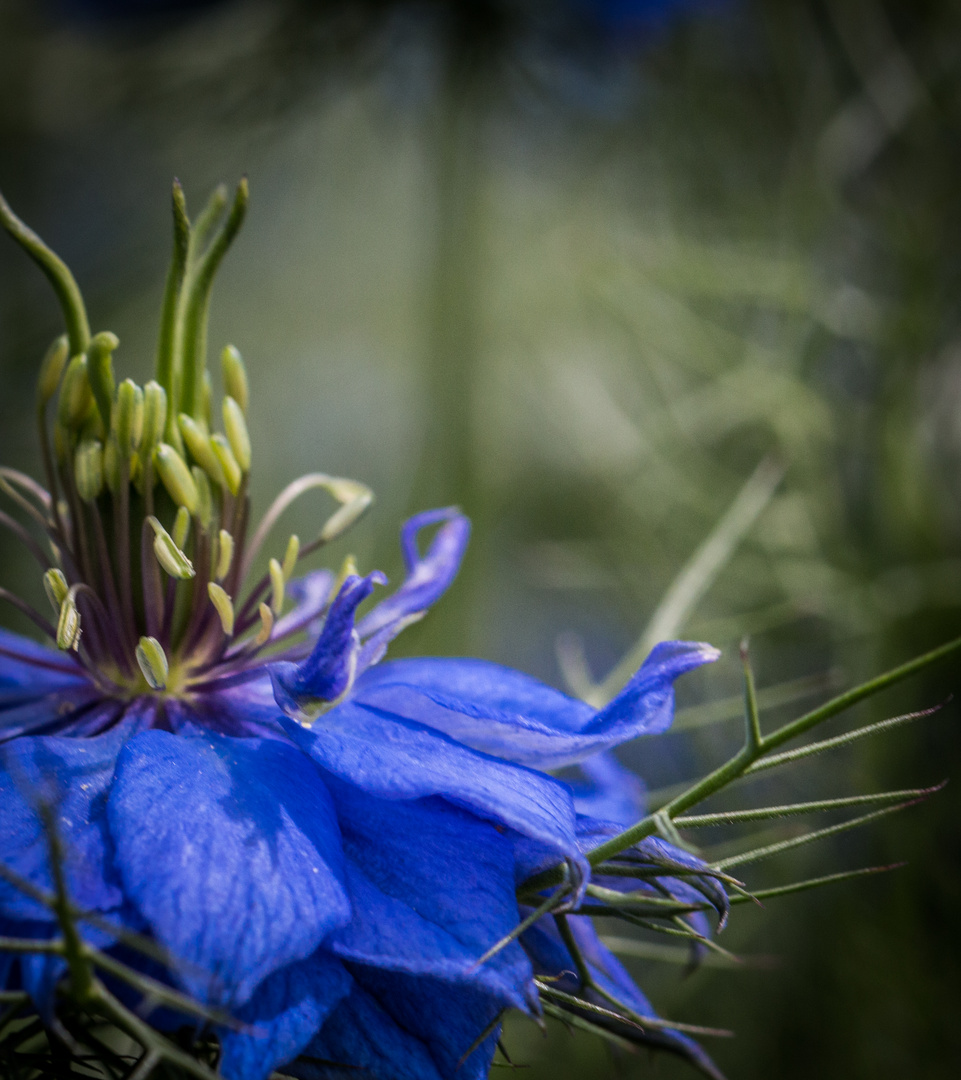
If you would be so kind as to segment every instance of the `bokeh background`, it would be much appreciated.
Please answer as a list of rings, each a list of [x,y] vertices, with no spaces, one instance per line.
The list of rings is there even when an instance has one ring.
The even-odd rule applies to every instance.
[[[726,659],[682,684],[679,731],[622,752],[655,793],[701,773],[737,744],[738,640],[747,633],[772,721],[961,631],[961,9],[949,0],[659,0],[290,0],[176,4],[159,0],[0,0],[0,185],[13,206],[69,261],[86,294],[94,328],[118,332],[120,369],[148,378],[169,244],[168,187],[178,175],[195,210],[218,181],[250,176],[249,222],[222,270],[212,312],[211,346],[236,343],[251,369],[255,507],[263,509],[281,484],[310,469],[357,477],[377,490],[375,511],[334,553],[398,575],[397,526],[407,512],[459,502],[475,520],[474,546],[457,586],[397,651],[484,655],[581,691],[630,654],[664,597],[762,462],[785,477],[684,614],[679,631],[721,645]],[[756,870],[748,880],[764,885],[860,865],[910,860],[899,872],[738,911],[725,943],[753,959],[735,970],[709,965],[696,972],[648,955],[627,960],[659,1009],[674,1018],[735,1028],[738,1037],[709,1047],[731,1079],[945,1077],[958,1058],[961,797],[956,782],[926,805]],[[949,703],[937,716],[732,793],[727,805],[914,786],[959,776],[958,709]],[[0,459],[36,471],[31,402],[38,360],[60,323],[45,282],[10,243],[0,247]],[[690,1076],[680,1061],[615,1056],[588,1037],[518,1022],[507,1028],[506,1049],[531,1078]],[[861,721],[944,701],[960,681],[952,663],[860,710]],[[3,535],[0,559],[5,584],[32,572]],[[291,528],[309,536],[321,510],[313,503],[290,513]],[[697,838],[710,854],[730,838]]]

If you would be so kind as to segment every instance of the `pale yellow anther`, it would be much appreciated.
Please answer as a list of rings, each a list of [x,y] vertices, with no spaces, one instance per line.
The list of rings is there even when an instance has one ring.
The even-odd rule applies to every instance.
[[[169,673],[168,661],[163,647],[156,638],[144,636],[140,640],[135,651],[137,661],[144,678],[152,690],[164,690],[167,685]]]
[[[226,438],[218,433],[211,436],[211,444],[223,471],[226,487],[233,496],[239,493],[242,478],[242,471]]]
[[[144,391],[130,378],[123,380],[117,389],[116,400],[113,411],[113,423],[119,447],[126,457],[137,450],[142,440],[144,424]]]
[[[63,427],[69,430],[77,428],[81,425],[93,403],[93,395],[88,376],[87,359],[84,355],[77,355],[72,358],[67,366],[61,385],[58,403],[58,420]]]
[[[299,557],[300,545],[299,537],[295,534],[290,536],[287,546],[282,564],[282,568],[285,580],[291,580]]]
[[[38,383],[38,399],[41,406],[45,406],[55,394],[68,359],[69,351],[68,339],[65,334],[54,341],[43,358]]]
[[[279,616],[283,608],[285,593],[285,578],[281,564],[274,558],[270,558],[268,567],[272,593],[270,606],[274,616]]]
[[[232,563],[234,551],[234,543],[232,535],[226,529],[220,529],[218,540],[218,555],[215,574],[217,581],[223,581],[229,572]]]
[[[261,623],[260,629],[254,640],[255,646],[259,648],[265,644],[269,639],[273,630],[274,622],[274,615],[267,603],[261,602],[259,606],[259,612]]]
[[[56,643],[58,648],[65,651],[78,649],[81,635],[81,617],[75,601],[75,587],[68,591],[60,606],[56,634]]]
[[[171,536],[174,542],[179,549],[183,550],[186,542],[189,531],[191,517],[189,512],[183,505],[177,509]]]
[[[208,582],[208,595],[220,619],[221,625],[225,635],[231,637],[234,631],[234,610],[231,598],[221,586],[215,582]]]
[[[184,460],[173,447],[166,443],[161,442],[154,451],[154,466],[164,486],[176,505],[186,507],[191,514],[196,513],[199,505],[199,494],[191,473]]]
[[[140,447],[140,453],[145,462],[152,453],[153,449],[162,438],[167,418],[167,396],[163,387],[152,379],[144,386],[144,400],[142,429]]]
[[[74,477],[78,495],[85,502],[93,502],[98,498],[103,488],[104,476],[103,446],[98,440],[84,440],[79,445],[74,457]]]
[[[155,537],[153,548],[155,556],[161,566],[170,576],[180,580],[186,580],[195,576],[195,570],[191,561],[186,555],[175,543],[156,517],[151,516],[147,519],[154,531]]]
[[[251,445],[247,427],[243,412],[237,402],[231,396],[225,396],[222,405],[222,411],[224,428],[229,444],[238,464],[243,472],[249,472],[251,464]]]
[[[69,591],[69,586],[63,572],[57,568],[50,568],[43,576],[43,584],[46,595],[54,611],[59,617],[61,606]]]
[[[245,414],[248,408],[249,388],[247,376],[244,363],[238,350],[233,345],[227,345],[223,350],[221,355],[223,382],[226,393],[234,399]]]
[[[211,444],[210,438],[206,430],[191,417],[186,414],[180,414],[178,418],[178,425],[186,447],[194,459],[215,483],[224,485],[225,481],[224,473],[219,460]]]

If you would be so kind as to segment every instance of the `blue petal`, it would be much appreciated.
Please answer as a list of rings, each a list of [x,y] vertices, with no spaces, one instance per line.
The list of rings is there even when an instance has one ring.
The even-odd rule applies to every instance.
[[[365,1080],[447,1080],[438,1070],[425,1043],[399,1025],[373,996],[356,984],[332,1012],[318,1035],[308,1044],[301,1059],[285,1067],[285,1072],[302,1080],[348,1080],[353,1077]]]
[[[478,753],[433,730],[386,713],[345,702],[323,716],[314,729],[307,729],[284,717],[283,724],[290,738],[326,770],[377,797],[387,799],[414,799],[438,795],[538,842],[557,855],[583,865],[575,835],[575,816],[569,787],[541,773]]]
[[[269,670],[277,703],[289,714],[297,717],[302,711],[319,702],[329,703],[341,697],[350,688],[356,669],[359,638],[354,626],[356,608],[370,595],[376,583],[383,583],[387,580],[377,571],[364,578],[353,575],[348,576],[331,606],[322,631],[309,657],[299,665],[288,662],[280,662],[270,665]]]
[[[290,745],[272,740],[181,736],[150,730],[129,741],[118,759],[116,779],[108,801],[108,818],[126,895],[133,901],[176,962],[176,974],[182,985],[199,999],[237,1006],[248,1000],[259,983],[277,969],[313,953],[326,934],[349,919],[349,905],[344,888],[339,833],[330,799],[314,766]]]
[[[45,803],[53,811],[64,856],[67,888],[72,900],[83,909],[108,910],[119,906],[123,899],[119,880],[113,868],[113,847],[107,828],[105,811],[106,795],[123,741],[131,734],[131,725],[123,724],[96,738],[78,739],[53,736],[22,737],[0,747],[0,857],[11,871],[48,894],[54,889],[49,864],[49,842],[38,808]],[[51,911],[0,878],[0,913],[11,919],[52,920]]]
[[[430,975],[475,986],[502,1007],[529,1008],[532,993],[530,964],[515,941],[478,968],[478,959],[515,928],[518,921],[511,839],[491,825],[439,798],[405,801],[377,799],[348,784],[331,779],[330,786],[342,832],[348,885],[353,911],[351,922],[330,936],[325,946],[344,959],[402,972]]]
[[[394,594],[383,601],[361,620],[357,629],[362,639],[367,639],[361,653],[359,667],[360,671],[378,661],[383,655],[390,640],[412,621],[420,617],[447,590],[458,572],[470,535],[470,521],[454,507],[424,512],[410,519],[402,528],[401,543],[407,574],[404,583]],[[434,524],[441,524],[424,557],[420,555],[417,542],[419,531]]]
[[[619,762],[611,752],[605,752],[586,759],[578,766],[587,778],[585,782],[572,784],[578,815],[587,816],[626,827],[640,820],[646,813],[646,787],[638,776]]]
[[[310,633],[319,632],[320,626],[318,621],[331,598],[330,594],[335,580],[333,573],[327,569],[319,569],[291,581],[286,587],[286,595],[293,603],[292,609],[275,622],[271,639],[276,640],[305,628]]]
[[[324,1064],[307,1064],[304,1060],[284,1070],[307,1080],[345,1080],[352,1076],[385,1080],[486,1080],[496,1046],[497,1032],[492,1032],[476,1050],[466,1056],[473,1043],[498,1016],[499,1009],[470,989],[461,986],[453,987],[443,981],[382,971],[357,965],[348,965],[356,981],[354,989],[330,1017],[318,1036],[308,1047],[304,1056],[320,1059]]]
[[[4,630],[0,630],[0,742],[29,733],[69,728],[78,711],[90,706],[100,697],[77,663],[63,653],[45,647]]]
[[[292,1060],[303,1050],[318,1031],[330,1012],[351,989],[351,977],[339,961],[316,953],[308,959],[286,966],[265,979],[245,1006],[236,1013],[236,1019],[246,1027],[242,1029],[220,1029],[221,1055],[219,1071],[228,1080],[265,1080],[276,1067]]]
[[[433,658],[397,661],[373,669],[357,680],[352,697],[359,703],[375,706],[440,730],[468,746],[505,759],[542,768],[560,768],[640,735],[662,732],[673,719],[673,680],[688,670],[718,658],[719,652],[708,644],[666,641],[658,645],[619,696],[599,712],[521,673],[482,660]]]

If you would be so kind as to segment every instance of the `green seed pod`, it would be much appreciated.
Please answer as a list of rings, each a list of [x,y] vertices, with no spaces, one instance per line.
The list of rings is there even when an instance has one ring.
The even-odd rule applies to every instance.
[[[61,426],[68,431],[76,430],[81,426],[92,404],[93,396],[88,377],[86,355],[76,355],[70,361],[63,376],[58,403],[58,420]]]
[[[234,552],[234,541],[232,535],[226,530],[220,529],[218,540],[218,556],[215,574],[217,581],[223,581],[230,569]]]
[[[66,335],[62,335],[53,342],[47,351],[42,362],[37,387],[38,403],[41,408],[45,407],[55,394],[69,356],[69,350],[68,339]]]
[[[89,382],[105,429],[109,431],[111,424],[111,412],[116,388],[112,362],[112,354],[120,344],[116,335],[110,332],[100,332],[93,337],[87,350]]]
[[[195,576],[195,570],[191,561],[175,543],[156,517],[151,516],[147,519],[155,534],[153,549],[157,560],[168,575],[179,580],[186,580]]]
[[[81,499],[86,502],[93,502],[98,498],[103,488],[104,479],[103,456],[103,446],[99,441],[85,440],[78,446],[74,460],[74,475],[77,491]]]
[[[114,413],[115,428],[118,446],[126,456],[137,450],[141,442],[144,424],[144,392],[132,379],[125,379],[120,385],[117,391]]]
[[[69,591],[69,587],[63,572],[57,568],[52,568],[43,575],[44,590],[55,613],[59,616],[61,606]]]
[[[242,471],[232,451],[229,443],[223,435],[217,434],[211,436],[211,444],[223,471],[226,487],[232,495],[238,495],[242,478]]]
[[[196,513],[199,505],[199,495],[191,473],[182,457],[168,444],[161,442],[154,451],[153,460],[157,474],[176,505],[186,507],[191,514]]]
[[[169,667],[166,655],[162,646],[156,638],[143,636],[140,640],[135,651],[137,662],[148,685],[152,690],[162,690],[166,688],[169,675]]]
[[[238,350],[233,345],[227,345],[222,351],[221,356],[223,383],[226,394],[233,398],[240,407],[246,415],[249,399],[249,385],[244,363]]]
[[[208,595],[218,614],[225,636],[232,637],[234,629],[234,610],[231,598],[221,586],[214,582],[208,582]]]
[[[186,448],[197,463],[210,477],[216,484],[225,485],[225,480],[223,470],[219,460],[211,445],[210,437],[204,429],[191,417],[183,413],[178,416],[178,424]]]
[[[191,472],[198,491],[198,508],[195,515],[202,530],[206,532],[210,528],[213,518],[213,501],[209,478],[206,472],[198,466],[193,466]]]
[[[235,399],[230,396],[226,396],[223,401],[222,408],[224,427],[228,441],[239,466],[244,473],[249,472],[251,464],[251,445],[248,431],[243,412]]]

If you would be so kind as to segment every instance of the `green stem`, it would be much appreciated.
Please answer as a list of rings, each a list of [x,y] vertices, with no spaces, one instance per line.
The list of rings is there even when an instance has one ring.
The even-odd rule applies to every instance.
[[[61,305],[68,334],[71,356],[85,353],[90,341],[90,329],[84,303],[77,283],[68,267],[43,241],[39,236],[18,218],[0,193],[0,223],[36,263],[51,283]]]

